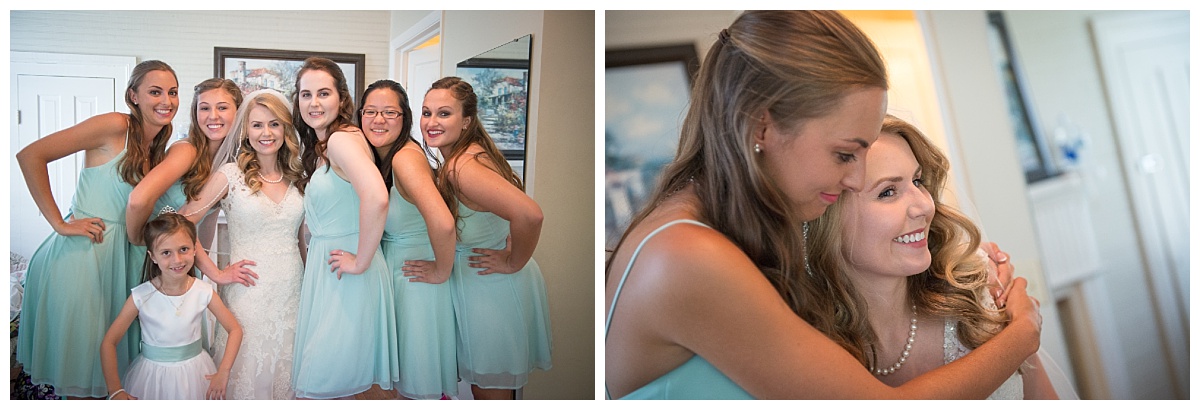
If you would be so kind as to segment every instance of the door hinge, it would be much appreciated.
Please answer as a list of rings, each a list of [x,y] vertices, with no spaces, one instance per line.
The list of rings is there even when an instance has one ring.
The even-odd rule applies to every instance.
[[[21,123],[21,112],[19,109],[17,112],[17,122],[19,126]]]

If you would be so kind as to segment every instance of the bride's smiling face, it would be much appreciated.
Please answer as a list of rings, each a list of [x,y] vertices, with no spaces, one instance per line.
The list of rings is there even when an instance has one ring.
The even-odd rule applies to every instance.
[[[931,265],[931,255],[928,245],[928,233],[935,211],[933,199],[922,180],[922,170],[907,142],[900,136],[883,132],[867,153],[864,189],[844,195],[842,203],[842,228],[845,238],[842,251],[850,263],[850,275],[867,275],[905,277],[925,271]]]
[[[282,121],[271,112],[267,107],[256,104],[251,109],[247,118],[247,137],[252,148],[260,155],[272,155],[278,152],[283,141],[285,130]]]

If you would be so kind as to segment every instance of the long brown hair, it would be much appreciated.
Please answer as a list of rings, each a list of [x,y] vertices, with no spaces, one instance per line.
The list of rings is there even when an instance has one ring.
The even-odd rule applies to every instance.
[[[658,186],[627,229],[614,250],[619,249],[632,230],[653,211],[656,205],[694,180],[700,219],[733,241],[759,268],[793,310],[803,310],[799,289],[803,274],[799,218],[753,151],[753,130],[761,126],[760,117],[766,112],[786,130],[794,130],[807,120],[830,113],[851,92],[868,87],[887,89],[886,68],[873,43],[845,17],[835,11],[751,11],[741,14],[730,27],[722,31],[704,59],[693,88],[675,159],[663,169]],[[606,276],[612,268],[610,257],[606,263]]]
[[[136,65],[131,72],[130,78],[125,91],[125,101],[130,111],[126,141],[126,152],[118,165],[118,169],[123,180],[132,185],[136,185],[145,175],[148,169],[152,169],[166,157],[166,146],[170,139],[172,132],[172,124],[168,123],[155,135],[149,149],[143,147],[141,143],[144,131],[144,119],[137,105],[133,102],[132,97],[141,85],[147,74],[154,71],[165,71],[170,73],[178,82],[175,71],[167,64],[158,60],[147,60]]]
[[[477,97],[471,85],[458,77],[445,77],[433,83],[428,91],[440,89],[448,90],[454,99],[462,103],[463,109],[462,115],[469,119],[469,123],[458,139],[454,143],[441,148],[446,164],[452,163],[454,159],[465,154],[470,145],[475,144],[482,148],[483,152],[473,154],[472,160],[480,161],[484,165],[498,174],[515,187],[524,191],[525,187],[519,176],[514,172],[483,126],[478,114],[478,106]],[[451,175],[454,170],[442,169],[435,176],[437,186],[456,221],[460,219],[458,211],[458,187]]]
[[[311,70],[325,71],[333,77],[339,100],[339,107],[335,117],[326,130],[327,137],[335,132],[354,128],[353,115],[355,108],[345,75],[339,66],[334,61],[319,57],[311,57],[306,59],[296,76],[294,91],[292,98],[293,109],[292,114],[293,118],[292,122],[298,132],[302,146],[302,161],[304,176],[295,184],[302,194],[306,186],[315,172],[318,159],[325,161],[328,168],[328,159],[325,154],[328,138],[321,140],[317,137],[316,131],[304,121],[299,101],[300,89],[300,81],[304,74]]]
[[[189,238],[191,243],[195,243],[197,239],[197,233],[195,225],[186,218],[179,214],[172,212],[162,214],[152,219],[145,224],[142,230],[142,235],[147,248],[142,281],[147,282],[159,276],[163,273],[151,256],[157,241],[161,237],[183,231]],[[194,265],[188,274],[193,276],[200,277]]]
[[[293,118],[285,102],[274,94],[268,93],[264,93],[254,96],[239,110],[234,128],[227,138],[235,137],[240,145],[236,159],[238,166],[244,174],[244,182],[250,189],[252,194],[259,191],[263,183],[256,177],[260,176],[261,166],[256,153],[250,141],[248,117],[255,106],[261,106],[265,108],[277,117],[283,127],[282,143],[276,155],[276,164],[285,179],[293,182],[301,179],[303,175],[303,168],[300,157],[300,147],[295,127],[292,125]]]
[[[242,104],[243,96],[239,87],[231,80],[219,78],[212,78],[197,84],[194,88],[190,110],[191,116],[191,123],[188,133],[188,140],[197,150],[197,156],[193,164],[183,176],[185,194],[189,200],[195,199],[199,194],[201,189],[213,170],[212,158],[209,153],[210,141],[202,130],[198,116],[198,101],[201,94],[213,90],[223,90],[232,97],[234,111]]]
[[[887,115],[882,126],[882,133],[899,136],[906,141],[922,170],[922,181],[932,198],[936,209],[927,238],[933,262],[926,271],[907,277],[907,291],[920,312],[958,321],[955,332],[964,346],[974,349],[995,335],[1001,329],[1002,319],[1000,311],[983,306],[987,282],[986,262],[975,253],[981,240],[980,230],[962,213],[942,201],[944,188],[949,174],[949,160],[917,128],[895,116]],[[845,215],[842,199],[828,208],[824,215],[810,223],[810,236],[807,247],[814,276],[810,287],[806,287],[805,308],[801,316],[853,354],[866,366],[877,362],[874,346],[879,341],[868,320],[866,303],[844,272],[850,264],[841,232]]]

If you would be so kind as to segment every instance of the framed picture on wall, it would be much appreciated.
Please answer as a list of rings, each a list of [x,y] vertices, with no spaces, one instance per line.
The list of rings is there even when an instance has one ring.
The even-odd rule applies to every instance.
[[[457,64],[456,75],[472,85],[477,95],[478,103],[478,114],[486,130],[508,161],[525,160],[526,146],[527,118],[529,83],[529,60],[478,58],[472,58]]]
[[[334,53],[260,49],[214,47],[214,77],[230,79],[236,83],[245,94],[261,89],[267,88],[279,91],[289,98],[293,98],[296,76],[305,59],[312,57],[321,57],[329,59],[337,63],[346,77],[352,99],[355,103],[364,90],[365,68],[365,54]]]
[[[995,62],[1001,72],[1003,85],[1007,98],[1007,106],[1014,129],[1019,159],[1025,173],[1027,183],[1032,183],[1056,176],[1060,173],[1053,160],[1051,147],[1041,131],[1038,119],[1031,107],[1031,102],[1027,95],[1021,70],[1015,59],[1002,13],[998,11],[988,11],[989,28],[988,36]]]
[[[682,121],[687,109],[692,81],[700,64],[693,43],[654,47],[606,50],[605,94],[605,219],[606,249],[611,249],[632,218],[642,207],[657,183],[662,167],[673,160],[680,135]]]

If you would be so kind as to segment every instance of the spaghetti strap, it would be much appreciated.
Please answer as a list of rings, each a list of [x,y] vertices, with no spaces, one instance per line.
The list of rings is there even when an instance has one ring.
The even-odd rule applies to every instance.
[[[707,225],[694,220],[683,219],[668,222],[657,228],[645,237],[638,245],[630,259],[628,264],[621,277],[616,290],[606,318],[605,329],[605,339],[607,339],[608,332],[611,324],[612,316],[621,292],[632,266],[643,247],[650,239],[662,231],[671,226],[681,223],[686,223],[712,229]]]
[[[662,231],[671,226],[682,223],[686,223],[712,229],[707,225],[694,220],[684,219],[670,221],[664,224],[654,230],[644,238],[639,244],[632,255],[621,277],[614,295],[606,317],[605,330],[605,341],[607,338],[612,320],[612,316],[620,296],[621,292],[633,265],[645,244],[653,237]],[[611,399],[606,382],[605,385],[605,393],[606,399]]]

